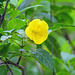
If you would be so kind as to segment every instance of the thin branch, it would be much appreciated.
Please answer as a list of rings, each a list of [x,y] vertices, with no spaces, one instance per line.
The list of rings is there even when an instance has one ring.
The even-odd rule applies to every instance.
[[[11,39],[9,40],[11,40],[21,47],[22,46],[15,41]]]
[[[21,55],[18,60],[17,64],[19,64],[19,63],[21,59]],[[20,53],[22,54],[22,50]]]
[[[0,63],[0,65],[6,65],[4,63]]]
[[[68,39],[68,43],[71,50],[74,55],[75,55],[75,54],[70,44],[70,41]]]
[[[11,74],[12,75],[13,75],[13,73],[8,64],[6,64],[6,65],[9,70]]]
[[[27,43],[23,45],[23,47],[27,45]]]
[[[6,3],[3,13],[1,19],[0,24],[0,28],[3,21],[5,14],[7,7],[9,0],[7,0]]]
[[[7,63],[10,64],[11,64],[17,67],[22,70],[22,75],[26,75],[24,73],[24,67],[23,67],[20,65],[11,61],[7,59]]]
[[[17,64],[19,64],[19,63],[21,59],[21,55],[18,60]],[[20,46],[22,50],[23,46],[23,37],[22,40],[22,45]],[[22,51],[19,53],[22,54]]]

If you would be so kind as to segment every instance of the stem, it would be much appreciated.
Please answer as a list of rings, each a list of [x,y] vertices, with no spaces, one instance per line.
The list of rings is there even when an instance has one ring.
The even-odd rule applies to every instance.
[[[19,63],[21,59],[21,55],[18,60],[17,64],[19,64]],[[22,50],[20,53],[22,54]]]
[[[13,73],[8,64],[5,65],[8,67],[8,68],[11,74],[12,75],[13,75]]]
[[[5,14],[7,7],[9,0],[7,0],[6,3],[3,13],[1,19],[0,24],[0,28],[3,21]]]
[[[52,27],[52,0],[50,0],[50,24],[51,26],[49,27]],[[51,35],[51,46],[52,58],[53,56],[53,37]],[[56,75],[54,68],[53,70],[53,75]]]
[[[7,59],[7,63],[10,64],[11,64],[17,67],[22,70],[22,75],[26,75],[24,73],[24,67],[23,67],[20,65],[11,61]]]
[[[68,43],[71,50],[74,55],[75,55],[75,54],[70,44],[70,41],[68,39]]]
[[[21,59],[21,55],[18,60],[17,64],[19,64],[19,63]],[[20,46],[22,50],[23,46],[23,37],[22,40],[22,45]],[[22,54],[22,51],[19,53]]]

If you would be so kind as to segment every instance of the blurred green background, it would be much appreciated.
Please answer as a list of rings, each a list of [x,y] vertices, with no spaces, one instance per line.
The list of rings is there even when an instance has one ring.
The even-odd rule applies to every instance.
[[[21,1],[17,0],[10,0],[10,1],[7,8],[6,13],[4,20],[2,24],[3,28],[4,28],[4,30],[7,23],[8,18],[9,20],[9,15],[11,20],[13,17],[13,16],[17,15],[18,12],[17,11],[13,12],[13,13],[11,12],[15,10],[13,9],[18,9],[20,11],[25,8],[28,7],[30,7],[36,5],[43,5],[43,6],[31,8],[27,10],[26,11],[21,13],[22,14],[18,16],[15,18],[24,19],[29,19],[31,22],[31,20],[39,18],[39,19],[44,20],[48,23],[49,26],[51,26],[50,20],[51,22],[50,14],[51,16],[50,10],[52,13],[52,24],[53,28],[55,25],[55,30],[52,32],[50,28],[49,31],[50,32],[48,38],[42,45],[38,45],[38,48],[42,48],[46,50],[51,53],[51,35],[53,38],[53,47],[54,57],[53,55],[54,61],[54,70],[56,74],[57,75],[75,75],[75,54],[74,56],[75,52],[75,27],[72,26],[75,26],[75,0],[50,0],[52,1],[48,0],[19,0]],[[37,65],[35,60],[32,58],[23,58],[20,63],[22,65],[25,67],[25,71],[26,75],[53,75],[51,70],[45,67],[43,67],[40,63],[41,69],[41,73],[39,69],[38,70],[38,65]],[[6,1],[4,0],[0,0],[0,14],[4,13],[3,12],[3,11],[5,4]],[[14,73],[14,75],[21,75],[21,71],[18,68],[14,67],[13,68],[11,67]],[[15,43],[13,43],[10,48],[13,52],[14,49],[19,49],[19,45],[18,47]],[[17,62],[18,58],[16,57],[14,57],[10,60],[14,60],[12,61]],[[23,49],[28,50],[30,49],[28,45]],[[52,10],[50,7],[52,4]]]

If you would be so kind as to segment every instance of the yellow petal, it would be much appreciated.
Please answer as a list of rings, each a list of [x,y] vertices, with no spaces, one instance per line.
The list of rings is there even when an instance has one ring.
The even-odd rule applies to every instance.
[[[32,40],[33,38],[31,29],[28,27],[27,27],[25,31],[27,36]]]
[[[41,23],[43,26],[43,27],[48,29],[49,28],[48,25],[45,21],[41,21]]]

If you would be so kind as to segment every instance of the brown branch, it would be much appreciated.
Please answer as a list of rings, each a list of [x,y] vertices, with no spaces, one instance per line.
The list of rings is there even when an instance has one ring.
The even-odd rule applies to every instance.
[[[0,65],[6,65],[4,63],[0,63]]]
[[[15,41],[11,39],[9,40],[11,40],[21,47],[21,45]]]
[[[20,65],[11,61],[7,59],[7,63],[10,64],[11,64],[17,67],[22,70],[22,75],[26,75],[24,73],[24,67],[23,67]]]
[[[9,0],[7,0],[6,3],[3,13],[1,19],[0,24],[0,28],[3,21],[5,14],[7,7]]]
[[[11,74],[12,75],[13,75],[13,73],[8,64],[6,64],[6,65],[9,70]]]
[[[23,45],[23,47],[27,45],[27,43]]]
[[[75,54],[70,44],[70,41],[68,39],[68,43],[71,50],[74,55],[75,55]]]
[[[21,59],[21,55],[18,60],[17,64],[19,64],[19,63]],[[22,54],[22,50],[20,53]]]

